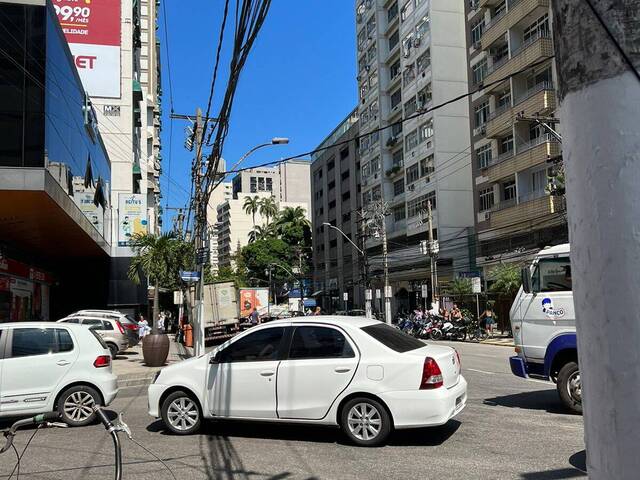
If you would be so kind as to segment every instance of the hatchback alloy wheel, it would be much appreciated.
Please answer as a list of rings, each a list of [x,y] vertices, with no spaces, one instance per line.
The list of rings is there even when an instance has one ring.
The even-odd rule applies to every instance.
[[[90,424],[95,418],[93,407],[101,404],[100,395],[95,389],[88,386],[81,385],[72,387],[62,393],[58,402],[58,411],[63,421],[71,426],[82,426]]]
[[[162,418],[166,426],[174,433],[182,435],[191,434],[199,429],[201,422],[201,412],[200,407],[196,400],[187,393],[182,391],[176,391],[169,395],[163,402],[161,412]]]
[[[375,439],[380,432],[381,420],[379,411],[372,405],[364,403],[360,403],[353,406],[350,410],[348,416],[348,421],[349,429],[355,438],[366,441]]]

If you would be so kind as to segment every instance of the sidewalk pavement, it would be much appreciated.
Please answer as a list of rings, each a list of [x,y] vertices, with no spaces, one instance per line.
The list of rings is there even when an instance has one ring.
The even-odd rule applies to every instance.
[[[113,361],[113,373],[118,376],[118,387],[122,387],[143,386],[148,385],[152,382],[154,375],[163,367],[149,367],[145,365],[142,350],[142,341],[136,346],[128,349],[124,352],[119,354]],[[165,366],[179,362],[192,356],[191,349],[185,348],[182,344],[176,343],[173,339],[173,335],[169,335],[170,341],[170,347],[169,352]]]
[[[513,337],[504,335],[496,335],[496,336],[480,342],[479,343],[483,344],[503,346],[510,347],[514,347]]]

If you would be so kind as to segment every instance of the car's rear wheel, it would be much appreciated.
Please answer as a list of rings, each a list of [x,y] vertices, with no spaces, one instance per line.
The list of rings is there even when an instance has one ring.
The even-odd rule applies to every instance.
[[[557,379],[557,387],[560,398],[565,405],[575,413],[582,413],[582,394],[580,374],[578,364],[575,362],[569,362],[560,369]]]
[[[115,359],[119,351],[118,346],[112,343],[107,343],[108,348],[109,348],[112,359]]]
[[[63,392],[58,401],[57,409],[62,420],[70,426],[73,427],[85,426],[93,422],[95,418],[93,407],[101,403],[99,393],[93,388],[86,386],[73,386]]]
[[[341,425],[344,432],[349,439],[356,445],[368,447],[378,446],[384,443],[388,437],[392,428],[390,415],[382,404],[375,400],[364,397],[350,399],[343,407],[341,414]]]
[[[161,407],[161,414],[163,421],[169,430],[175,434],[184,435],[192,434],[200,428],[202,420],[202,413],[198,401],[189,394],[183,391],[177,391],[170,394],[164,401]]]

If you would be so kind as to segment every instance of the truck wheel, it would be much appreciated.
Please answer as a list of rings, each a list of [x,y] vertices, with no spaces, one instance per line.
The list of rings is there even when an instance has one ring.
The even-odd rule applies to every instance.
[[[569,362],[563,366],[559,372],[557,380],[557,389],[562,402],[571,410],[575,413],[582,413],[581,379],[578,364],[575,362]]]

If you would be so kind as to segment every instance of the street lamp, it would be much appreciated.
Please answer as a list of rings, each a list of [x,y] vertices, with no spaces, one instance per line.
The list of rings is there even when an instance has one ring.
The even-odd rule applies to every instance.
[[[256,146],[251,149],[242,156],[227,172],[232,172],[242,164],[246,159],[248,157],[256,151],[262,148],[275,145],[285,145],[289,143],[289,138],[283,137],[274,137],[270,142],[264,143]]]
[[[371,298],[367,291],[369,286],[368,285],[366,258],[365,252],[361,249],[339,228],[335,226],[328,222],[323,222],[322,225],[326,226],[339,232],[356,250],[364,259],[365,277],[365,314],[367,318],[371,318]]]

